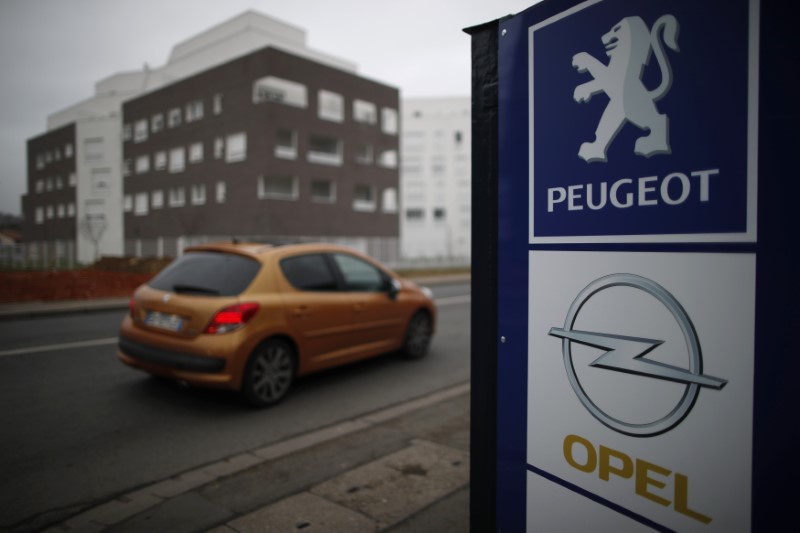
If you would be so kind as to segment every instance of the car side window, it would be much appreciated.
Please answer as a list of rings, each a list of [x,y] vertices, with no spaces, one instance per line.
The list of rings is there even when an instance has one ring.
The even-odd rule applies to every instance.
[[[385,290],[387,286],[387,280],[385,275],[378,269],[372,265],[356,257],[345,254],[333,254],[333,258],[343,277],[348,291],[379,292]]]
[[[325,257],[321,254],[306,254],[287,258],[281,260],[280,265],[284,275],[291,285],[298,289],[306,291],[333,291],[338,290],[338,286],[336,278]]]

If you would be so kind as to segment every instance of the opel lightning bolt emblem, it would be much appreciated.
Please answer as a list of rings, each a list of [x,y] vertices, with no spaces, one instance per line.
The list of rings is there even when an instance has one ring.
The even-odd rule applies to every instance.
[[[690,412],[702,387],[721,390],[728,381],[702,374],[702,356],[699,341],[692,322],[679,302],[663,287],[649,279],[631,274],[614,274],[594,280],[580,292],[570,307],[563,328],[550,328],[549,335],[562,339],[562,352],[569,381],[578,398],[587,410],[602,423],[614,430],[624,434],[640,437],[654,436],[668,431],[680,423]],[[682,332],[689,355],[689,368],[685,369],[648,359],[647,355],[662,345],[664,341],[645,338],[578,330],[572,329],[583,306],[599,292],[614,287],[629,287],[643,291],[655,297],[671,314]],[[668,381],[685,385],[683,394],[675,407],[665,416],[647,423],[631,423],[614,417],[605,412],[588,396],[576,374],[572,354],[572,342],[594,347],[606,351],[588,366]]]

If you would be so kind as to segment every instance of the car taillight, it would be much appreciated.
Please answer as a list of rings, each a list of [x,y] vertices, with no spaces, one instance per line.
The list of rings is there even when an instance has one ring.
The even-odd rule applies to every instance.
[[[242,327],[253,318],[260,308],[259,304],[255,303],[244,303],[223,308],[216,313],[203,333],[210,334],[220,334],[230,332]]]

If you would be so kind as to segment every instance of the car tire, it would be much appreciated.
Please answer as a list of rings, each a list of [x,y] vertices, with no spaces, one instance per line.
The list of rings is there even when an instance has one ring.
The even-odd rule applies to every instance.
[[[280,402],[287,394],[293,383],[296,371],[296,354],[294,348],[288,343],[279,339],[270,339],[259,345],[252,353],[246,366],[242,384],[242,394],[249,403],[257,407],[266,407]]]
[[[409,321],[407,328],[403,347],[401,353],[405,358],[412,359],[418,359],[423,357],[427,354],[432,336],[432,321],[430,315],[424,311],[417,311]]]

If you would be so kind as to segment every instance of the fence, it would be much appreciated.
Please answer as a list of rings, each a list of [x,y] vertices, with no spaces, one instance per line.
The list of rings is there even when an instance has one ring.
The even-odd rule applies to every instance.
[[[402,258],[399,253],[399,243],[397,238],[375,238],[277,237],[250,236],[238,238],[243,242],[262,242],[274,244],[283,244],[299,242],[325,242],[339,244],[351,247],[369,255],[383,262],[392,268],[406,270],[468,268],[470,264],[470,257]],[[0,269],[71,269],[79,266],[77,262],[74,241],[52,241],[5,245],[0,245]],[[230,237],[206,236],[127,240],[125,244],[125,255],[129,257],[143,257],[168,258],[180,256],[184,248],[209,242],[230,240]]]
[[[61,240],[57,241],[15,244],[0,244],[0,268],[7,269],[73,269],[77,265],[74,241]]]

